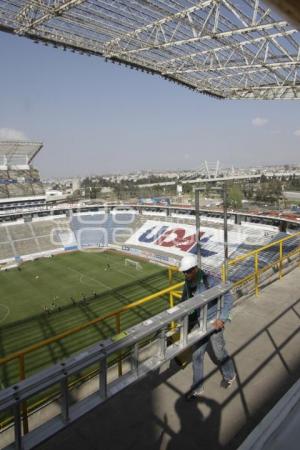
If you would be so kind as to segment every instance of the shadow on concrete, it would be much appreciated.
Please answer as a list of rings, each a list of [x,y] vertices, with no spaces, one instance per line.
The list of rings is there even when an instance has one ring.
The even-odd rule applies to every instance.
[[[190,436],[188,449],[192,450],[207,449],[223,449],[219,441],[219,434],[221,418],[221,408],[218,402],[212,399],[204,397],[200,398],[196,401],[190,401],[188,406],[184,397],[180,396],[175,404],[175,410],[180,421],[180,431],[176,434],[170,432],[171,438],[166,447],[166,450],[179,450],[187,448],[187,436]],[[206,417],[198,406],[199,405],[205,405],[208,407],[209,411]]]
[[[294,383],[300,377],[300,356],[294,338],[299,338],[299,299],[288,307],[244,341],[231,355],[235,364],[237,375],[237,382],[230,390],[214,389],[215,376],[219,369],[215,367],[206,376],[205,382],[208,387],[209,394],[198,400],[186,401],[184,396],[191,382],[191,367],[183,370],[176,368],[173,363],[161,373],[152,373],[139,383],[131,386],[103,405],[90,412],[45,443],[39,446],[39,450],[48,450],[61,447],[65,450],[180,450],[184,448],[190,450],[235,450],[251,431]],[[254,361],[253,368],[250,359],[259,339],[263,339],[266,351],[260,347],[260,353]],[[274,325],[283,333],[280,342],[274,340]],[[293,341],[291,356],[287,362],[287,346]],[[237,328],[233,327],[232,338],[238,340]],[[290,314],[293,315],[294,327],[289,327]],[[278,321],[287,320],[284,326]]]

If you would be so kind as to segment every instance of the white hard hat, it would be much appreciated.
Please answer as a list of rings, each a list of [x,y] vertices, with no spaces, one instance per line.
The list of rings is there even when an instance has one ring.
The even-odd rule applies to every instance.
[[[188,255],[183,257],[180,263],[179,270],[183,272],[188,270],[192,268],[197,266],[197,256],[195,255]]]

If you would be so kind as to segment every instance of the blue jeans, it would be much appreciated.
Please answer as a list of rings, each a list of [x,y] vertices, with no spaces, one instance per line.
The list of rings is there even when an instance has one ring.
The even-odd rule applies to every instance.
[[[223,329],[212,333],[204,339],[196,343],[194,347],[192,359],[193,365],[193,389],[197,390],[201,390],[203,388],[204,368],[204,356],[208,343],[210,342],[214,354],[217,360],[221,365],[221,371],[223,375],[224,380],[230,380],[234,377],[235,373],[234,365],[232,361],[229,357],[225,347],[224,333]]]

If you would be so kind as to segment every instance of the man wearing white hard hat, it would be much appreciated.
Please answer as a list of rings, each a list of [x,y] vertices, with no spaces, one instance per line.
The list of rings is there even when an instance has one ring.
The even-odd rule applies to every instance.
[[[193,382],[191,390],[187,393],[187,399],[195,399],[203,395],[204,390],[203,386],[204,374],[204,356],[208,343],[210,343],[216,358],[220,363],[223,377],[223,386],[227,388],[231,386],[236,377],[233,362],[229,357],[225,347],[224,332],[225,323],[229,318],[229,314],[233,303],[232,295],[228,292],[224,297],[224,304],[220,318],[216,320],[217,310],[217,300],[209,304],[207,314],[208,322],[210,320],[215,331],[194,345],[192,361],[193,363]],[[185,283],[181,299],[181,301],[185,301],[211,287],[219,283],[214,277],[197,268],[197,255],[188,255],[183,257],[180,263],[179,269],[185,276]],[[199,326],[198,320],[199,316],[199,310],[195,310],[189,317],[189,329]]]

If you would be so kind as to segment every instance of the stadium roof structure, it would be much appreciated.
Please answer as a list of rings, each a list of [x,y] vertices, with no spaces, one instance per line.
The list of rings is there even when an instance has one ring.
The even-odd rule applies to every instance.
[[[41,43],[49,44],[85,54],[102,56],[108,60],[153,73],[202,93],[219,98],[240,99],[300,99],[300,34],[298,30],[262,0],[42,0],[0,0],[0,30],[27,37]]]
[[[30,164],[31,162],[41,149],[43,147],[43,143],[38,142],[20,141],[0,141],[0,157],[6,157],[8,161],[12,160],[16,157],[27,157],[27,163]]]

